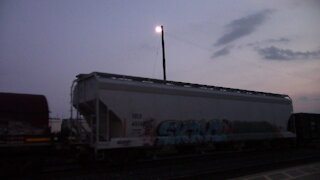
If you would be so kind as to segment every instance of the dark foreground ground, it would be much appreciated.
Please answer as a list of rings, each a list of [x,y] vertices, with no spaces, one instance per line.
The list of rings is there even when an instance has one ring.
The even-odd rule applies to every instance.
[[[231,152],[217,152],[208,154],[194,155],[187,155],[171,157],[165,157],[153,160],[141,160],[122,163],[112,164],[105,162],[89,162],[81,164],[70,163],[56,166],[40,167],[21,174],[12,172],[10,173],[1,172],[1,179],[37,179],[60,180],[86,180],[123,179],[215,179],[253,179],[257,180],[270,179],[302,179],[311,178],[320,179],[320,149],[305,149],[288,149],[261,151]]]

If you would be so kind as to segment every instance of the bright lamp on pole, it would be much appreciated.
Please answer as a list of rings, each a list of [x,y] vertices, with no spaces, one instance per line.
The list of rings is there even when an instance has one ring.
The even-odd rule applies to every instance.
[[[157,26],[155,29],[155,30],[157,33],[161,33],[162,44],[162,48],[163,62],[163,78],[165,82],[166,80],[166,67],[165,58],[165,54],[164,39],[164,28],[162,24],[161,26]]]
[[[162,32],[162,27],[160,26],[156,26],[155,28],[155,32],[160,33]]]

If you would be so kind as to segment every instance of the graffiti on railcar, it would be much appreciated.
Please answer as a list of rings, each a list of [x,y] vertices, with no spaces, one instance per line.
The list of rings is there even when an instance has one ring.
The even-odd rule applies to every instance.
[[[153,118],[148,118],[144,119],[137,119],[131,122],[131,136],[140,137],[149,137],[145,139],[145,144],[152,145],[160,146],[167,145],[190,144],[214,142],[222,142],[231,140],[235,140],[240,137],[244,137],[254,139],[257,134],[260,137],[268,137],[266,136],[275,137],[280,137],[281,133],[280,132],[281,128],[267,121],[255,121],[251,122],[247,121],[241,121],[237,120],[231,121],[227,119],[217,119],[207,120],[203,119],[199,120],[172,120],[160,121]]]
[[[228,140],[230,134],[253,133],[258,133],[279,132],[279,129],[271,123],[264,121],[249,122],[245,121],[230,121],[226,119],[219,120],[218,118],[213,120],[192,120],[184,121],[170,120],[161,122],[158,126],[157,131],[157,136],[155,144],[156,145],[186,144],[200,143],[211,142],[219,142]]]
[[[217,141],[222,141],[226,139],[226,134],[231,133],[233,128],[231,123],[227,120],[210,120],[208,121],[204,120],[196,121],[198,120],[179,121],[171,120],[162,122],[158,127],[157,132],[157,136],[158,136],[156,144],[158,145],[181,144],[200,143],[204,142]]]

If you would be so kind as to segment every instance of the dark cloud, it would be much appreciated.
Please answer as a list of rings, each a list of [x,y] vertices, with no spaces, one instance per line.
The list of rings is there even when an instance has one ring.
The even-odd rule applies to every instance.
[[[211,57],[213,59],[220,56],[224,56],[229,54],[230,52],[231,47],[225,47],[215,52]]]
[[[304,96],[300,96],[300,98],[299,96],[297,100],[299,101],[306,102],[311,102],[314,101],[312,102],[319,101],[320,101],[320,98],[316,97],[310,97]]]
[[[278,39],[269,39],[265,41],[268,43],[274,43],[285,42],[286,43],[290,41],[288,38],[280,38]]]
[[[306,96],[302,96],[297,99],[300,101],[306,102],[311,100]]]
[[[234,20],[229,24],[226,27],[228,32],[226,33],[220,38],[218,40],[215,44],[215,46],[218,46],[227,44],[240,38],[248,35],[254,32],[258,26],[264,23],[268,14],[272,12],[271,10],[263,10],[263,11],[238,19]]]
[[[286,43],[290,42],[290,39],[282,37],[283,38],[275,39],[270,39],[259,41],[254,42],[246,44],[246,46],[258,46],[263,44],[278,43]]]
[[[320,58],[320,50],[316,51],[307,51],[303,52],[299,51],[293,51],[289,49],[283,49],[272,46],[271,47],[263,48],[256,48],[257,52],[266,59],[273,60],[285,60],[304,59],[309,59]]]

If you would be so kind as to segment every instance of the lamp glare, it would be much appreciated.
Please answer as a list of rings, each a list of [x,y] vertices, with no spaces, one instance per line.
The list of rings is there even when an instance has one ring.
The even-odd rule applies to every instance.
[[[155,30],[157,33],[161,33],[162,31],[162,30],[161,26],[157,26],[155,29]]]

